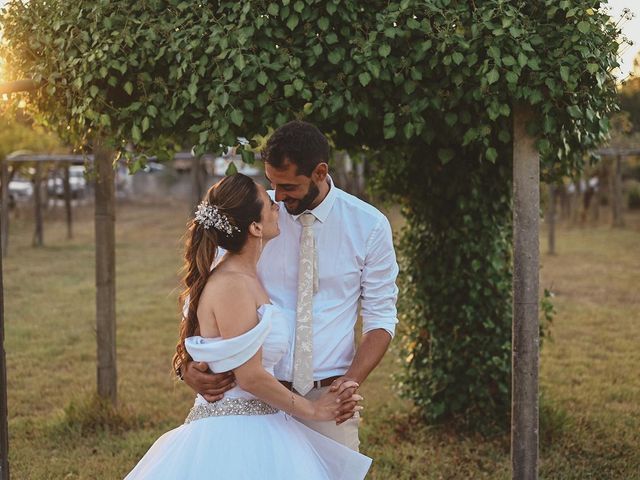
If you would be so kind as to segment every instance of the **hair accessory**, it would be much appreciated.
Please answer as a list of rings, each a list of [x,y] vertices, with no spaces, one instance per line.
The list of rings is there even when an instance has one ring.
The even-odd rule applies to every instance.
[[[200,224],[206,229],[213,227],[218,230],[224,232],[229,236],[235,231],[240,233],[240,229],[236,225],[231,225],[226,215],[220,212],[216,206],[212,206],[206,201],[202,201],[197,207],[195,215],[195,221]]]

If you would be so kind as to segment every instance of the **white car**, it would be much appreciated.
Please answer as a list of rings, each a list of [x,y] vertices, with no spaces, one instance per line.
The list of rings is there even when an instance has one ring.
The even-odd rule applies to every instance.
[[[85,167],[81,165],[72,165],[69,169],[69,181],[72,198],[78,198],[84,196],[87,184],[86,179],[84,175]],[[54,195],[60,197],[64,197],[64,183],[63,178],[59,177],[50,178],[47,183],[48,190],[50,195]]]
[[[13,202],[31,199],[34,189],[32,183],[28,180],[20,177],[16,175],[13,180],[10,181],[8,186],[9,188],[9,193],[10,201]]]

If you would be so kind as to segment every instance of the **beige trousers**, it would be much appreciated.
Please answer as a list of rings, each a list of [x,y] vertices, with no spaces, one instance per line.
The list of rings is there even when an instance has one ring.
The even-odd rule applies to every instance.
[[[355,416],[339,425],[336,425],[334,421],[316,421],[297,419],[299,421],[314,430],[342,444],[355,451],[359,451],[359,441],[358,430],[360,419],[359,412],[356,412]],[[328,390],[331,387],[324,387],[320,388],[314,388],[305,395],[305,399],[314,400],[320,397],[324,391]]]

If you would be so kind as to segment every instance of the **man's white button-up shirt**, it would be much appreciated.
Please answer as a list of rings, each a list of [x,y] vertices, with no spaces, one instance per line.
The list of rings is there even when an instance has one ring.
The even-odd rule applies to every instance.
[[[355,326],[360,302],[364,333],[376,329],[384,329],[393,337],[397,320],[396,302],[398,290],[395,282],[398,272],[390,225],[386,217],[373,206],[331,185],[329,193],[317,207],[310,211],[317,219],[313,225],[318,261],[319,288],[313,299],[313,358],[314,380],[345,374],[352,363],[355,353]],[[302,227],[295,216],[288,214],[282,203],[279,218],[280,235],[266,245],[258,265],[258,274],[272,301],[288,310],[295,311],[297,298],[299,243]],[[293,347],[275,368],[276,378],[292,382]]]

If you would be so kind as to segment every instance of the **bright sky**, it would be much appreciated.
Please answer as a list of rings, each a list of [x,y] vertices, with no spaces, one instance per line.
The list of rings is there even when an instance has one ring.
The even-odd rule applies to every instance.
[[[625,78],[633,71],[633,60],[640,50],[640,0],[609,0],[608,2],[611,9],[610,15],[615,19],[619,18],[622,14],[624,9],[627,8],[635,15],[631,20],[623,20],[621,26],[623,35],[633,42],[633,46],[628,46],[622,45],[620,53],[622,57],[621,62],[621,71],[617,76],[621,79]]]
[[[631,20],[623,20],[621,25],[623,34],[633,42],[633,46],[623,45],[620,52],[622,57],[620,72],[616,75],[621,79],[625,78],[633,71],[633,60],[640,50],[640,0],[608,0],[611,15],[614,19],[618,19],[622,14],[624,9],[627,8],[635,15]],[[0,8],[8,1],[6,0],[0,0]],[[2,78],[2,72],[0,72],[0,78]]]

